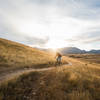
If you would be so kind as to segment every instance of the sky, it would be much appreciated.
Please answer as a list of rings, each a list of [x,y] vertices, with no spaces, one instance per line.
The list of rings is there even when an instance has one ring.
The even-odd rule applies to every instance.
[[[45,48],[53,48],[72,47],[77,47],[81,49],[89,50],[94,49],[100,49],[100,0],[0,0],[0,38],[3,38],[21,43],[34,47]]]

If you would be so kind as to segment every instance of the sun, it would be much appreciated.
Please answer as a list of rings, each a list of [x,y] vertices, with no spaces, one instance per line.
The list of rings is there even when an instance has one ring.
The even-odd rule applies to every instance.
[[[46,48],[50,48],[56,50],[59,48],[61,48],[65,46],[65,41],[56,39],[50,39],[46,45]]]

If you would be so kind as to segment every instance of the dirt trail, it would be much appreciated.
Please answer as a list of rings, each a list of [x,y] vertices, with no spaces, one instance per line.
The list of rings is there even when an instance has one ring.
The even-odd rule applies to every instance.
[[[4,82],[5,81],[9,80],[15,77],[17,77],[22,74],[27,72],[38,71],[44,71],[53,69],[59,67],[67,66],[71,66],[73,64],[70,62],[67,64],[63,64],[65,65],[55,67],[45,68],[41,68],[37,69],[33,68],[28,68],[20,69],[12,71],[2,73],[0,76],[0,83]]]
[[[0,84],[5,81],[9,80],[15,77],[17,77],[22,74],[27,72],[38,71],[44,71],[53,69],[59,67],[72,66],[77,66],[75,65],[80,66],[81,66],[82,69],[86,68],[84,69],[88,68],[86,69],[90,68],[94,68],[94,67],[98,69],[100,69],[100,67],[99,67],[95,65],[90,64],[86,63],[86,62],[71,58],[67,57],[66,58],[67,62],[68,60],[68,64],[66,64],[59,66],[54,67],[56,66],[52,67],[46,68],[37,68],[39,69],[35,68],[28,68],[18,69],[10,71],[7,71],[1,74],[0,75]],[[88,66],[86,65],[88,64]]]
[[[99,67],[96,65],[89,64],[85,62],[75,59],[74,59],[67,57],[66,56],[66,60],[70,63],[59,66],[54,67],[56,66],[52,67],[46,68],[37,68],[39,69],[35,68],[28,68],[18,69],[10,71],[7,71],[1,74],[0,75],[0,84],[5,81],[9,80],[15,77],[17,77],[22,74],[25,73],[35,71],[44,71],[53,69],[59,67],[72,66],[82,66],[79,68],[84,69],[85,68],[86,69],[90,68],[89,69],[91,68],[92,70],[94,68],[100,69],[100,67]],[[88,64],[88,65],[87,66],[87,64]],[[97,69],[95,69],[95,70],[96,70]]]

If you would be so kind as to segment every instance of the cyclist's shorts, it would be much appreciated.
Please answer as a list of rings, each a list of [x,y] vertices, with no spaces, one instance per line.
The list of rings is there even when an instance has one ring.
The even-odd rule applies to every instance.
[[[61,57],[58,57],[57,60],[59,63],[61,61]]]

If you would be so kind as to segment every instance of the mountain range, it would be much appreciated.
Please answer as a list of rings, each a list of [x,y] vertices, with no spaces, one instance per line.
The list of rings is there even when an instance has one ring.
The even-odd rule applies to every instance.
[[[66,54],[86,54],[84,53],[93,54],[100,54],[100,50],[94,50],[94,49],[89,51],[78,49],[80,48],[74,47],[63,47],[65,48],[60,48],[56,51],[60,52],[65,55]],[[53,51],[53,50],[49,48],[50,49],[42,49],[40,50],[47,51]]]

